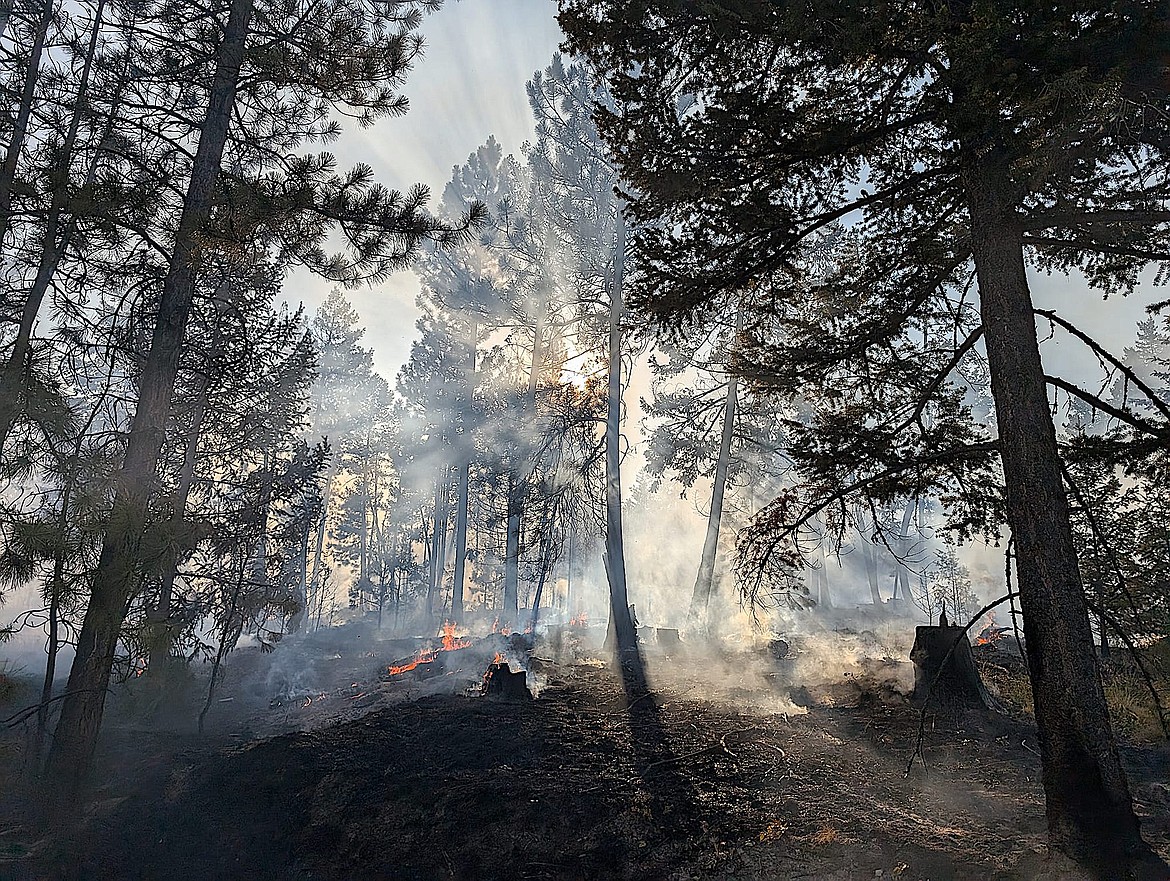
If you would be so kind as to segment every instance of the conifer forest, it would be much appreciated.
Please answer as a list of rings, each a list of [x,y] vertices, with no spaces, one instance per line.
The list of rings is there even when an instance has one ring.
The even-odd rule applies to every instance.
[[[0,881],[966,881],[1170,881],[1170,4],[1158,0],[0,0]]]

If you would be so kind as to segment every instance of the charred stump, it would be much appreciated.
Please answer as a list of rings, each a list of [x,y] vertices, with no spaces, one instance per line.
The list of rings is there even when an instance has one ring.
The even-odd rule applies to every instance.
[[[964,627],[947,625],[945,617],[940,625],[918,626],[910,658],[914,665],[915,685],[911,702],[920,706],[929,700],[943,708],[984,710],[990,707],[988,696],[980,677]]]
[[[531,700],[532,696],[527,687],[526,674],[523,670],[513,673],[507,661],[497,661],[490,665],[485,675],[483,691],[486,696],[506,700],[513,700],[522,701]]]
[[[683,653],[683,646],[678,629],[668,628],[656,628],[656,640],[659,647],[667,657],[675,657]]]

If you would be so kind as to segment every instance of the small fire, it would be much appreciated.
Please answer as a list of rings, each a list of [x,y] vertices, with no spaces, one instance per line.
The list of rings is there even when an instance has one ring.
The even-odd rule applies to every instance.
[[[493,623],[491,632],[494,634],[507,635],[511,633],[510,627],[505,626],[501,626],[500,621],[498,616],[496,616]]]
[[[448,621],[442,625],[442,651],[450,651],[471,646],[471,641],[465,638],[455,637],[456,626],[454,622]]]
[[[990,645],[996,643],[1004,638],[1004,634],[1011,628],[999,627],[996,626],[995,613],[991,612],[988,617],[988,621],[984,628],[977,636],[975,640],[975,645]]]
[[[569,622],[570,626],[575,627],[587,627],[588,621],[586,613],[583,610],[578,612],[578,614],[571,618]]]
[[[133,675],[136,678],[140,677],[146,672],[147,666],[147,659],[141,657],[137,659]]]
[[[482,691],[486,693],[493,669],[499,666],[506,666],[510,669],[510,665],[502,653],[496,652],[492,661],[488,666],[483,676],[482,687]]]
[[[388,667],[388,671],[389,675],[394,676],[410,671],[416,668],[421,664],[431,662],[438,656],[438,650],[420,650],[416,656],[409,662],[405,664],[396,666],[392,665]]]

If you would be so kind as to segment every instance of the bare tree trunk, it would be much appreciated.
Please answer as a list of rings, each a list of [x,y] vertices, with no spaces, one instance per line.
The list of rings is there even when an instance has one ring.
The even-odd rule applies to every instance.
[[[699,569],[693,591],[691,606],[692,617],[705,623],[706,614],[712,592],[724,497],[727,481],[736,416],[738,377],[732,375],[728,382],[724,405],[722,432],[715,473],[711,505]]]
[[[430,581],[426,599],[426,610],[428,617],[433,616],[435,596],[441,594],[442,583],[445,572],[446,541],[449,513],[449,488],[447,466],[443,465],[436,480],[434,494],[434,527],[432,538]]]
[[[87,611],[82,626],[49,762],[56,808],[70,810],[79,806],[78,796],[92,761],[121,627],[129,602],[138,587],[137,570],[143,531],[148,522],[155,469],[165,437],[166,424],[185,331],[196,286],[201,234],[211,215],[215,187],[226,142],[254,0],[232,0],[211,87],[207,115],[203,125],[165,282],[151,344],[141,375],[139,399],[131,428]]]
[[[622,355],[623,342],[622,323],[624,316],[623,292],[626,230],[624,218],[619,211],[612,287],[609,312],[607,412],[605,434],[605,503],[606,507],[605,546],[606,571],[610,589],[611,621],[619,655],[637,654],[637,636],[629,609],[622,524],[621,465]]]
[[[311,573],[306,588],[306,600],[311,606],[317,606],[316,618],[317,626],[320,621],[320,609],[323,602],[324,585],[321,576],[321,571],[329,508],[331,500],[333,483],[338,471],[338,467],[334,462],[327,473],[318,521]]]
[[[200,734],[204,732],[205,719],[213,701],[215,690],[219,682],[224,658],[238,640],[241,629],[235,622],[235,618],[239,597],[242,592],[248,558],[244,556],[220,636],[214,661],[205,701],[197,720],[197,727]],[[231,635],[234,629],[234,636]]]
[[[518,600],[519,560],[521,552],[521,535],[523,512],[529,479],[535,464],[530,458],[527,443],[522,439],[518,444],[518,469],[509,476],[508,511],[505,557],[505,581],[503,619],[509,625],[515,624],[518,613]],[[525,417],[536,412],[536,398],[543,361],[545,315],[541,315],[534,328],[533,348],[525,410]]]
[[[47,659],[42,687],[41,702],[37,712],[34,759],[35,767],[40,767],[48,724],[49,704],[51,700],[56,671],[56,663],[60,648],[59,630],[61,597],[64,587],[65,542],[63,533],[67,527],[72,484],[75,474],[63,492],[57,527],[61,538],[54,555],[54,565],[51,583],[48,622]]]
[[[508,512],[506,527],[505,564],[503,602],[501,622],[510,626],[514,624],[518,615],[518,568],[520,552],[521,513],[519,497],[520,493],[517,488],[520,483],[520,476],[514,473],[509,473]]]
[[[460,457],[457,479],[457,502],[455,536],[455,561],[451,613],[451,620],[457,623],[462,621],[464,613],[464,594],[466,575],[467,538],[469,495],[469,473],[474,447],[470,421],[474,400],[476,377],[477,340],[478,330],[474,317],[470,322],[468,338],[468,362],[466,370],[466,382],[460,438]]]
[[[909,584],[909,570],[904,561],[908,555],[911,545],[909,537],[909,532],[916,504],[913,507],[908,499],[903,515],[898,541],[898,556],[895,560],[896,570],[893,594],[897,597],[900,588],[900,595],[903,601],[908,602],[912,601]]]
[[[1007,169],[993,158],[968,159],[963,176],[971,219],[972,242],[1005,482],[1007,517],[1016,544],[1018,583],[1042,762],[1050,846],[1112,878],[1123,878],[1133,856],[1146,854],[1108,716],[1072,534],[1058,448],[1036,336],[1035,321]]]

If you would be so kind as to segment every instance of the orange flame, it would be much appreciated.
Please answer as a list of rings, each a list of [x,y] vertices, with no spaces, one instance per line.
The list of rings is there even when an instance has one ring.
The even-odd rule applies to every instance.
[[[577,615],[571,618],[569,622],[570,626],[575,627],[582,627],[587,626],[588,621],[586,613],[583,611],[579,611]]]
[[[501,653],[496,652],[492,662],[485,671],[482,682],[482,689],[485,694],[493,671],[497,666],[508,666],[510,672],[510,666],[507,660]]]
[[[455,637],[456,626],[454,622],[448,621],[442,625],[442,651],[449,651],[470,646],[472,642],[465,638]]]
[[[438,656],[438,651],[434,650],[420,650],[416,656],[409,662],[405,664],[396,666],[392,665],[388,667],[388,671],[389,675],[394,676],[414,669],[423,663],[427,663],[434,660]]]
[[[1004,630],[1007,628],[1000,628],[996,627],[996,620],[994,611],[989,614],[987,623],[983,629],[978,635],[975,640],[975,645],[987,645],[995,643],[1004,638]]]

